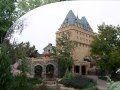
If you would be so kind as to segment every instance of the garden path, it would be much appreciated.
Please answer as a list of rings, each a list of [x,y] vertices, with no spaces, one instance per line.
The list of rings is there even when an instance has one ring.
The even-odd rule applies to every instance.
[[[86,77],[88,77],[96,81],[97,83],[97,88],[100,90],[107,90],[107,81],[99,79],[98,76],[94,75],[89,75]]]

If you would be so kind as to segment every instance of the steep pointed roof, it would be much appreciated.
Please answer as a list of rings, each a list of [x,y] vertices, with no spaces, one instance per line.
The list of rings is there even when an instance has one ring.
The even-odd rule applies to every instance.
[[[85,17],[84,15],[80,20],[80,21],[83,26],[84,27],[91,28],[86,18]]]
[[[65,19],[62,24],[62,25],[67,24],[71,25],[75,25],[75,23],[81,24],[83,27],[87,28],[91,28],[86,18],[85,17],[84,15],[80,20],[77,15],[77,17],[76,17],[73,12],[74,11],[70,10],[67,15]]]
[[[63,24],[68,24],[72,25],[76,23],[74,22],[78,19],[77,18],[74,14],[72,10],[70,10],[67,15],[64,21],[63,20]]]

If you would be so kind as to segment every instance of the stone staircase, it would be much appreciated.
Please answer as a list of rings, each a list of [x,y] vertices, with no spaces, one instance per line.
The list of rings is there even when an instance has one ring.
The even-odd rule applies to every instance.
[[[44,84],[50,84],[48,85],[55,84],[56,84],[56,81],[44,81]]]
[[[57,83],[55,78],[50,78],[46,79],[42,82],[45,84],[49,85],[56,84]]]
[[[53,79],[49,78],[51,79],[46,79],[42,82],[46,85],[46,89],[44,90],[58,90],[56,86],[57,84],[57,83],[56,79],[51,78]]]

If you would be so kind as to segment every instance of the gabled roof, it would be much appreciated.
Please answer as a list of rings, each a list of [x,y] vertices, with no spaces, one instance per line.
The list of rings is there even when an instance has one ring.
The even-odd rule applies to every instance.
[[[80,24],[84,27],[87,28],[91,28],[86,18],[85,17],[84,15],[80,20],[77,15],[77,17],[76,17],[73,12],[74,11],[70,10],[67,15],[64,21],[63,21],[62,25],[67,24],[71,25],[75,25],[75,23]]]

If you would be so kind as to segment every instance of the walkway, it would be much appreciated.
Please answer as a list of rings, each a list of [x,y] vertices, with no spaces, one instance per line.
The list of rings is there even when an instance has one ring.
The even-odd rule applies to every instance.
[[[96,81],[97,83],[97,88],[100,90],[107,90],[107,82],[104,80],[99,79],[97,76],[91,75],[90,76],[86,76]]]
[[[107,90],[107,82],[98,78],[97,76],[93,75],[89,75],[86,77],[88,77],[96,81],[97,82],[97,86],[98,90]],[[42,86],[44,87],[41,89],[40,88],[37,90],[59,90],[57,88],[59,87],[56,87],[56,82],[57,84],[56,80],[45,80],[44,83],[47,87]],[[67,90],[69,89],[65,89],[63,90]],[[72,90],[73,90],[73,89],[72,88]]]

